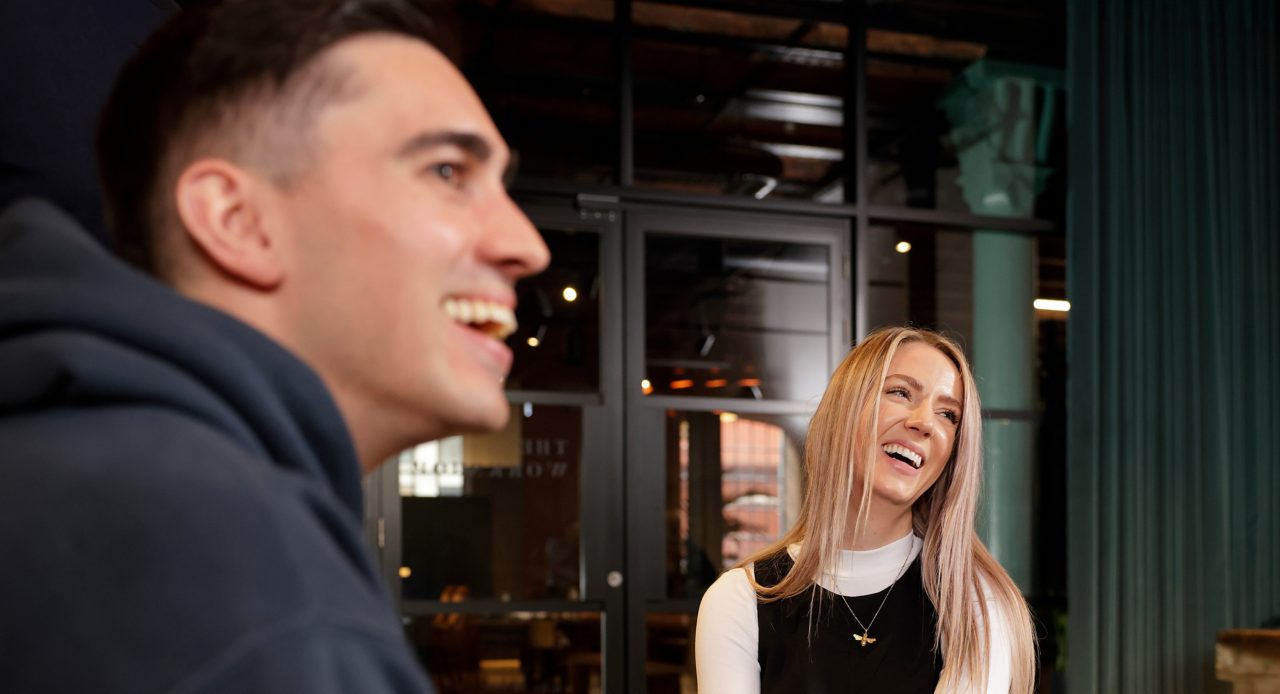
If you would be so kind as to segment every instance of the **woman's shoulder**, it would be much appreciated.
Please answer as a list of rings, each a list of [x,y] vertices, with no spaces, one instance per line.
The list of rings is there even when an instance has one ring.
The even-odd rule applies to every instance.
[[[704,594],[700,609],[715,608],[726,605],[740,606],[750,603],[753,607],[757,602],[756,585],[767,586],[774,585],[787,575],[794,564],[794,554],[798,545],[744,565],[727,570],[717,578]]]
[[[747,604],[754,605],[756,600],[756,594],[748,572],[752,570],[752,564],[745,567],[737,567],[726,571],[707,589],[702,598],[700,610],[713,609],[730,606],[737,607]]]
[[[1006,601],[1000,599],[997,586],[984,576],[978,576],[980,598],[975,596],[976,616],[980,628],[985,630],[989,636],[993,654],[1006,654],[1015,638],[1017,618],[1016,614],[1010,614]],[[999,659],[1007,660],[1007,655]]]
[[[997,602],[996,589],[990,578],[979,573],[977,579],[978,587],[977,592],[972,596],[973,602],[984,602],[990,605]]]
[[[735,648],[749,650],[754,653],[757,635],[757,596],[748,575],[749,566],[731,569],[725,572],[705,591],[700,604],[697,619],[697,631],[699,644],[723,642],[734,644]]]
[[[795,565],[795,553],[798,549],[798,545],[794,545],[784,550],[780,550],[768,556],[759,558],[751,565],[756,582],[762,586],[774,586],[783,580]]]
[[[756,595],[748,574],[751,566],[731,569],[723,573],[705,592],[698,612],[695,641],[695,652],[699,690],[715,694],[759,691],[758,630]]]

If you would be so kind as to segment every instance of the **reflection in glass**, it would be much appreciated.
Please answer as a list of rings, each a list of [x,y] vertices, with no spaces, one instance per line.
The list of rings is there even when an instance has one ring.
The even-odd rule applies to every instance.
[[[843,202],[844,51],[848,34],[846,26],[830,23],[750,14],[722,9],[698,8],[642,0],[633,3],[634,40],[636,185],[682,191],[750,196],[757,198],[800,198],[825,202]]]
[[[579,597],[579,467],[581,463],[582,419],[580,407],[522,405],[514,408],[508,426],[499,433],[454,437],[422,445],[402,453],[399,460],[403,539],[400,575],[403,599],[461,602],[471,599],[519,600]]]
[[[520,280],[517,287],[518,306],[516,315],[519,327],[506,341],[516,357],[505,384],[508,390],[595,391],[599,383],[600,345],[600,318],[599,233],[543,228],[541,233],[551,253],[551,264],[543,273]]]
[[[1014,291],[1014,278],[1025,274],[1033,276],[1033,298],[1066,299],[1065,266],[1065,238],[1052,235],[1021,236],[1010,232],[987,232],[931,226],[906,222],[873,222],[868,226],[865,250],[867,329],[909,323],[940,330],[960,339],[962,345],[973,346],[975,318],[975,278],[981,276],[997,295]],[[1007,262],[983,260],[991,244],[1021,243],[1026,247],[1016,268]],[[1068,313],[1041,311],[1036,314],[1037,319],[1063,321]],[[899,243],[909,244],[909,250],[901,252]]]
[[[868,190],[871,204],[915,207],[994,216],[1054,218],[1061,215],[1065,198],[1065,110],[1063,90],[1065,4],[1059,1],[992,2],[988,0],[944,5],[914,0],[868,4],[866,93],[867,101]]]
[[[646,650],[645,672],[648,694],[680,694],[696,692],[696,680],[694,650],[696,615],[682,612],[647,612],[645,616]]]
[[[571,694],[598,694],[601,690],[601,615],[597,612],[514,612],[498,615],[482,615],[459,613],[439,614],[406,618],[406,636],[441,694],[470,694],[478,692],[547,692]]]
[[[462,19],[463,71],[477,90],[503,136],[518,154],[520,175],[582,183],[615,184],[618,159],[617,66],[613,0],[576,0],[572,2],[541,2],[492,0],[457,3]]]
[[[829,371],[830,325],[829,285],[830,263],[826,246],[650,234],[646,239],[646,377],[655,393],[739,398],[814,401],[822,394]]]
[[[794,522],[800,506],[802,453],[808,417],[677,411],[666,411],[667,543],[668,598],[697,597],[721,572],[774,541]]]

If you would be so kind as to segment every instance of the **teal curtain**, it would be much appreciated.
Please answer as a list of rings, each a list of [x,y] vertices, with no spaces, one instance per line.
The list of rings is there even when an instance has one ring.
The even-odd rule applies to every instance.
[[[1069,562],[1068,688],[1072,692],[1176,693],[1228,690],[1212,673],[1216,630],[1258,626],[1280,614],[1280,226],[1280,72],[1277,0],[1081,0],[1069,3],[1070,201],[1068,214],[1069,352],[1068,556]]]

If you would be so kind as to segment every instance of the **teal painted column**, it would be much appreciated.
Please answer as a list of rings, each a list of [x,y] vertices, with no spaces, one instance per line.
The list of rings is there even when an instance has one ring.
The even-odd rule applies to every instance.
[[[1034,241],[1024,237],[980,231],[974,233],[974,321],[970,349],[984,409],[1034,413],[1036,395],[1034,376]],[[984,541],[1025,594],[1032,591],[1033,548],[1032,544],[1034,475],[1036,458],[1033,419],[991,417],[984,422],[984,482],[981,525]]]
[[[1032,540],[1036,460],[1034,418],[1036,406],[1034,313],[1036,253],[1035,239],[1013,233],[979,230],[972,235],[973,321],[968,349],[985,410],[1013,414],[989,418],[984,423],[984,485],[979,530],[985,542],[1025,594],[1032,591],[1034,550]],[[950,118],[960,166],[959,182],[973,214],[1030,218],[1047,172],[1038,166],[1047,138],[1058,76],[1050,71],[984,60],[969,66],[941,103]],[[1043,94],[1047,107],[1037,112],[1036,94]]]

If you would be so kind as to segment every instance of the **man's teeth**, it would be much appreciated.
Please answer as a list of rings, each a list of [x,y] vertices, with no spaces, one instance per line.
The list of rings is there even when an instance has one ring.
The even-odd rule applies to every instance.
[[[885,453],[911,465],[918,470],[922,466],[923,459],[920,455],[905,447],[897,444],[887,444],[882,447]]]
[[[504,339],[516,331],[517,324],[513,311],[509,307],[481,299],[452,298],[444,300],[444,312],[452,319],[458,322],[476,327],[490,335],[499,339]]]

